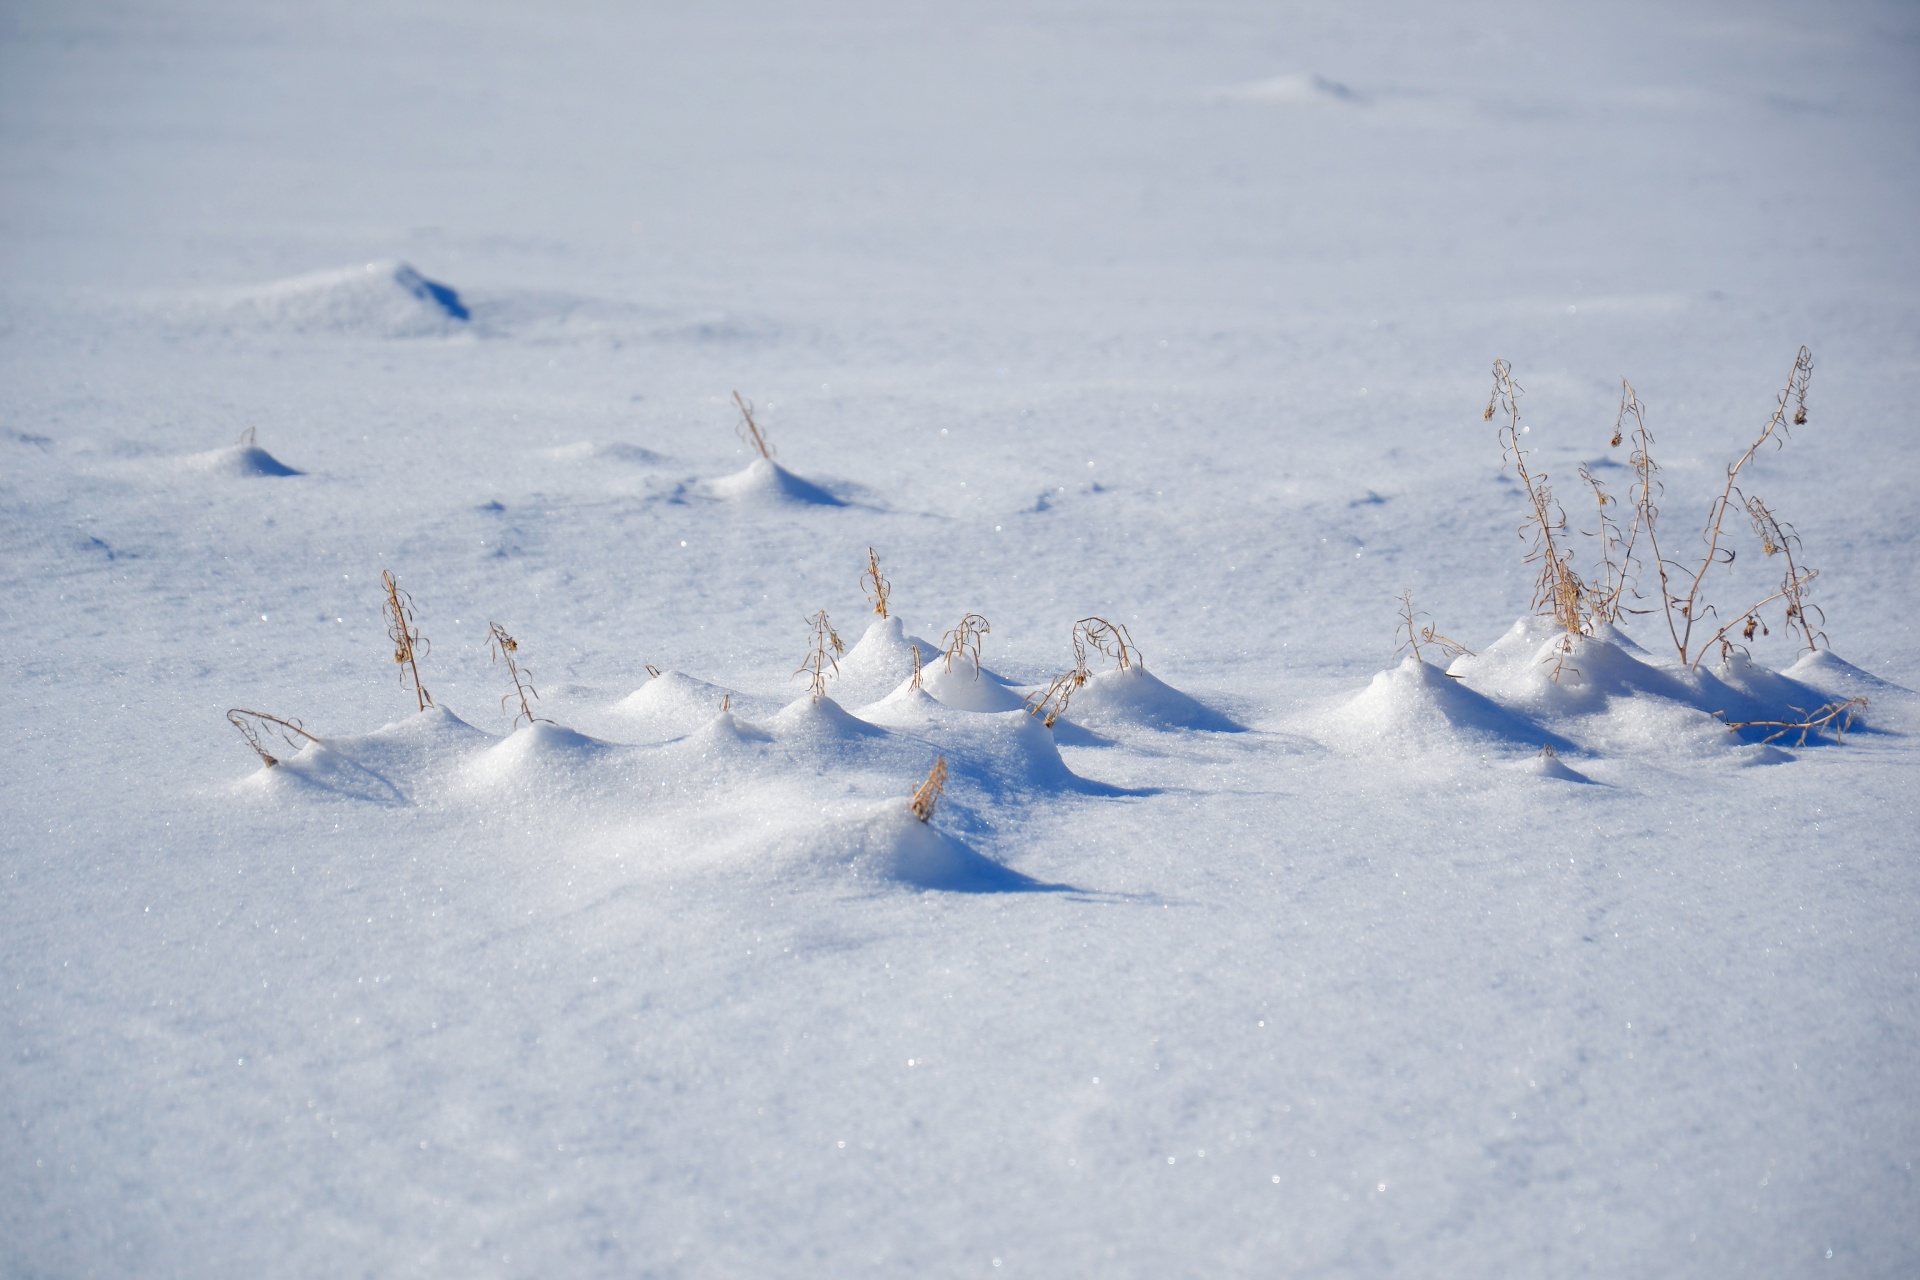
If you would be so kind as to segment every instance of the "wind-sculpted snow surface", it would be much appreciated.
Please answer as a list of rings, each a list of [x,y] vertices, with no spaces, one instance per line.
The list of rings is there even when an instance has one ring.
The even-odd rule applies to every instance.
[[[360,1277],[1649,1277],[1920,1276],[1919,667],[1909,603],[1920,597],[1918,8],[1898,3],[1265,4],[1231,0],[513,5],[18,1],[0,28],[0,1277]]]
[[[1379,673],[1367,690],[1311,723],[1330,741],[1358,750],[1408,754],[1513,755],[1527,751],[1544,757],[1533,770],[1547,777],[1579,776],[1556,754],[1650,756],[1677,763],[1684,758],[1772,764],[1791,758],[1775,742],[1801,747],[1840,742],[1848,731],[1871,731],[1867,702],[1837,708],[1866,689],[1896,697],[1906,691],[1872,678],[1824,652],[1803,658],[1785,674],[1766,669],[1741,652],[1729,652],[1715,669],[1661,665],[1618,629],[1603,624],[1592,634],[1570,635],[1547,618],[1526,617],[1482,653],[1457,657],[1444,673],[1411,653],[1394,669]],[[1825,690],[1793,677],[1833,671]],[[1831,720],[1815,723],[1829,709],[1837,711]]]
[[[855,715],[828,696],[799,698],[780,706],[674,672],[663,672],[605,711],[606,721],[632,731],[630,743],[597,738],[539,719],[497,739],[438,706],[365,735],[319,738],[278,764],[264,766],[239,786],[289,804],[298,799],[414,806],[449,812],[474,825],[528,823],[556,838],[571,830],[645,831],[640,847],[664,851],[655,870],[682,870],[688,850],[700,853],[712,821],[731,815],[736,823],[719,862],[769,871],[833,867],[918,888],[978,892],[1042,887],[1036,882],[976,852],[943,828],[986,835],[1018,828],[1024,807],[1065,796],[1117,797],[1136,793],[1080,777],[1066,764],[1050,730],[991,672],[978,678],[999,693],[990,707],[973,699],[941,700],[908,680]],[[879,619],[852,653],[852,675],[882,678],[913,646],[896,619]],[[907,796],[938,759],[946,764],[939,822],[921,822],[907,808]],[[735,707],[766,712],[756,723],[741,719]],[[1197,704],[1161,684],[1161,695]]]

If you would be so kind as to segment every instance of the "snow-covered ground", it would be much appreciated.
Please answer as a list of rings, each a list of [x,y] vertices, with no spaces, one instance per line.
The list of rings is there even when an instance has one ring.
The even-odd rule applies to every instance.
[[[1897,1276],[1920,1272],[1920,750],[1920,449],[1910,419],[1920,396],[1920,18],[1910,5],[717,4],[694,6],[255,5],[14,3],[0,17],[0,652],[9,726],[0,750],[0,1271],[10,1276],[1032,1275]],[[1725,470],[1766,422],[1801,342],[1816,353],[1807,420],[1740,477],[1798,532],[1829,643],[1807,656],[1779,614],[1733,659],[1679,664],[1648,573],[1641,609],[1570,641],[1532,613],[1520,487],[1483,412],[1496,356],[1523,384],[1524,444],[1580,524],[1583,463],[1627,506],[1631,444],[1609,445],[1625,374],[1658,441],[1664,550],[1686,559]],[[1127,666],[1100,654],[1051,728],[1021,704],[1074,664],[1074,623],[1096,615],[1129,629]],[[1736,560],[1709,580],[1722,624],[1780,575],[1735,511]],[[395,679],[381,571],[412,596],[432,710]],[[1723,727],[1865,696],[1844,744]],[[223,717],[236,706],[300,721],[266,769]],[[846,645],[816,701],[795,673],[823,608]],[[1398,650],[1400,592],[1473,655]],[[540,692],[528,726],[486,641],[497,621]],[[940,652],[969,611],[988,619],[978,662]],[[929,824],[908,803],[937,758],[949,776]],[[738,390],[774,446],[767,462],[736,435]],[[893,587],[885,620],[861,589],[870,546]]]

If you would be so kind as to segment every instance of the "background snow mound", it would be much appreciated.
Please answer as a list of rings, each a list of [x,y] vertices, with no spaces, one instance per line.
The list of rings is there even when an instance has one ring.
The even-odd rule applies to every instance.
[[[255,445],[238,444],[233,446],[190,455],[181,460],[182,469],[204,474],[243,478],[299,476],[303,473],[281,462],[266,450]]]
[[[808,694],[790,703],[767,722],[767,727],[777,739],[799,739],[809,743],[846,742],[885,735],[885,730],[853,716],[831,697],[815,698]]]
[[[1914,691],[1874,675],[1823,649],[1804,655],[1787,669],[1783,675],[1832,699],[1864,696],[1870,698],[1899,695],[1913,696]]]
[[[548,461],[565,464],[584,464],[612,462],[638,466],[654,466],[667,462],[666,456],[644,447],[624,442],[605,442],[579,441],[536,451],[538,456]]]
[[[1242,730],[1242,726],[1151,674],[1142,663],[1137,662],[1127,668],[1096,673],[1072,697],[1067,715],[1070,720],[1097,726],[1132,724],[1158,729],[1190,729],[1226,732]]]
[[[829,673],[827,681],[830,695],[843,706],[856,708],[888,698],[912,677],[914,652],[918,651],[923,668],[930,667],[940,658],[940,651],[928,641],[906,635],[900,617],[892,616],[873,620],[860,640],[839,661],[837,671]]]
[[[199,307],[189,309],[237,328],[294,333],[331,333],[379,337],[443,336],[463,331],[470,317],[454,288],[429,279],[404,262],[386,260],[305,275],[262,285],[233,290],[204,299]]]
[[[983,856],[932,824],[919,822],[904,799],[881,803],[866,815],[822,834],[815,855],[827,861],[840,861],[868,877],[916,888],[964,892],[1005,892],[1051,888]]]
[[[538,721],[522,726],[470,758],[466,765],[467,778],[478,785],[496,785],[510,783],[576,787],[581,781],[581,770],[617,750],[615,745],[552,723]]]
[[[1324,721],[1327,737],[1350,747],[1386,745],[1418,750],[1479,749],[1489,745],[1536,751],[1545,743],[1563,751],[1572,745],[1528,718],[1510,710],[1410,654],[1398,666],[1375,674],[1368,688],[1336,710]]]
[[[707,482],[707,488],[715,496],[727,500],[808,506],[845,506],[843,501],[823,488],[796,475],[767,458],[757,458],[743,470]]]
[[[726,701],[746,709],[764,703],[770,711],[772,704],[670,669],[651,679],[609,709],[621,725],[623,736],[641,736],[655,741],[685,735],[711,722]]]
[[[924,666],[922,676],[922,688],[931,696],[947,706],[960,710],[981,713],[996,713],[1025,708],[1024,696],[991,669],[975,666],[971,660],[956,659],[948,671],[943,656],[940,661]]]

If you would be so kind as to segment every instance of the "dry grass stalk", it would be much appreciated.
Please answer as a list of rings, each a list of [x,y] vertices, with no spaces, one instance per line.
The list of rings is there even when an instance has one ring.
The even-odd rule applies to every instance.
[[[1572,552],[1563,546],[1568,537],[1565,513],[1553,497],[1546,473],[1535,474],[1527,465],[1528,452],[1519,443],[1527,430],[1521,423],[1518,401],[1523,389],[1513,379],[1509,363],[1497,358],[1493,366],[1493,389],[1482,419],[1492,420],[1497,410],[1505,413],[1506,420],[1498,430],[1505,461],[1514,469],[1526,492],[1530,508],[1520,527],[1522,539],[1531,538],[1527,562],[1540,565],[1533,602],[1535,608],[1547,613],[1571,636],[1582,633],[1582,604],[1587,592],[1574,570]]]
[[[1425,662],[1420,645],[1425,644],[1438,648],[1445,663],[1461,656],[1475,656],[1467,647],[1437,632],[1430,619],[1425,627],[1418,626],[1418,619],[1427,616],[1424,612],[1416,611],[1412,603],[1410,590],[1403,590],[1400,628],[1395,634],[1407,637],[1394,652],[1396,657],[1401,651],[1411,648],[1416,660]]]
[[[926,777],[913,793],[910,802],[912,813],[923,823],[929,822],[942,795],[948,774],[948,767],[943,757],[938,757]]]
[[[956,657],[969,658],[975,667],[975,676],[979,678],[981,663],[981,641],[990,631],[990,625],[983,615],[968,612],[954,628],[943,635],[942,640],[945,651],[945,667],[949,673]]]
[[[826,695],[827,671],[838,672],[837,656],[845,653],[845,646],[830,622],[825,609],[806,619],[810,628],[810,646],[806,657],[793,674],[797,676],[805,674],[809,677],[809,688],[814,702]]]
[[[538,699],[539,695],[532,682],[530,670],[521,667],[516,658],[518,643],[499,623],[489,621],[489,647],[496,661],[503,661],[508,669],[514,690],[500,699],[503,709],[517,697],[520,709],[513,721],[513,727],[517,728],[523,717],[530,726],[539,719],[531,710],[529,698]]]
[[[1088,673],[1087,658],[1089,651],[1098,652],[1114,660],[1119,670],[1126,670],[1140,660],[1140,651],[1132,642],[1127,627],[1098,616],[1090,616],[1076,621],[1071,636],[1075,657],[1076,684],[1084,684]]]
[[[872,612],[884,619],[889,616],[888,605],[892,583],[882,575],[874,548],[869,547],[869,565],[861,580],[863,591],[872,604]]]
[[[1724,526],[1728,511],[1737,504],[1746,507],[1746,497],[1737,487],[1738,474],[1768,441],[1781,448],[1788,433],[1788,422],[1803,424],[1807,421],[1806,397],[1814,362],[1809,348],[1801,346],[1768,421],[1747,449],[1727,467],[1723,490],[1713,501],[1701,536],[1704,546],[1700,563],[1685,582],[1685,595],[1676,588],[1663,589],[1663,605],[1681,662],[1693,670],[1713,646],[1712,639],[1694,648],[1692,641],[1695,626],[1714,611],[1705,599],[1701,587],[1714,566],[1733,563],[1734,551],[1722,545],[1726,537]],[[1804,581],[1763,601],[1791,595],[1797,597],[1804,586]],[[1722,627],[1713,639],[1723,641],[1727,627]]]
[[[243,448],[250,448],[257,447],[257,427],[249,425],[239,436],[238,445]]]
[[[721,713],[725,714],[730,713],[730,693],[724,693],[722,702],[720,708]]]
[[[661,672],[657,667],[650,663],[643,664],[648,673],[650,678],[655,679],[659,678]]]
[[[1730,732],[1751,728],[1770,728],[1776,730],[1761,741],[1767,745],[1789,734],[1798,734],[1792,746],[1804,746],[1810,736],[1817,742],[1823,733],[1831,729],[1836,743],[1844,741],[1844,734],[1868,705],[1866,697],[1855,697],[1824,705],[1811,713],[1797,707],[1791,709],[1803,717],[1799,721],[1763,720],[1743,722],[1725,721],[1722,713],[1716,711],[1714,716],[1722,718]]]
[[[737,389],[731,394],[742,415],[742,422],[735,428],[741,440],[755,449],[761,457],[770,461],[774,458],[774,451],[763,431],[754,418],[752,402],[742,398]]]
[[[303,728],[299,722],[243,708],[230,708],[225,716],[267,768],[275,767],[281,762],[263,746],[263,737],[278,736],[296,753],[306,743],[319,743],[318,739]]]
[[[384,608],[390,641],[394,646],[393,662],[402,666],[401,679],[402,687],[411,687],[416,694],[418,711],[434,705],[431,696],[421,683],[417,668],[417,658],[430,652],[430,643],[417,630],[411,596],[397,588],[397,583],[390,571],[383,570],[382,581],[386,596]]]
[[[1824,618],[1822,610],[1804,601],[1804,588],[1817,576],[1818,571],[1800,566],[1795,559],[1795,549],[1803,544],[1791,526],[1779,520],[1758,496],[1749,496],[1745,503],[1753,529],[1761,540],[1763,554],[1769,558],[1779,554],[1786,564],[1781,587],[1774,597],[1786,602],[1786,625],[1789,631],[1798,630],[1809,652],[1817,651],[1818,641],[1826,638],[1809,617],[1810,612]],[[1744,630],[1744,638],[1752,639],[1753,624],[1757,622],[1756,606],[1748,614],[1748,625]]]
[[[918,644],[916,643],[910,646],[912,661],[912,673],[909,687],[916,690],[922,689],[922,661]]]
[[[1077,670],[1054,676],[1044,691],[1031,692],[1025,700],[1029,714],[1040,716],[1045,727],[1052,728],[1068,708],[1072,695],[1084,682],[1085,677]]]

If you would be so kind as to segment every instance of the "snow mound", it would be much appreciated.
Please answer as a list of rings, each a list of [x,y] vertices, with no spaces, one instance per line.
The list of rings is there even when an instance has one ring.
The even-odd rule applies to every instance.
[[[911,678],[916,650],[923,668],[930,668],[941,658],[940,650],[928,642],[905,634],[899,617],[875,618],[861,639],[839,661],[837,670],[827,676],[829,693],[844,707],[861,707],[886,698]]]
[[[1558,751],[1571,745],[1523,715],[1517,714],[1411,654],[1396,667],[1377,674],[1365,690],[1334,712],[1325,722],[1326,735],[1345,746],[1369,749],[1383,744],[1416,751],[1481,750],[1489,747],[1536,751],[1550,743]]]
[[[234,326],[289,333],[332,333],[380,337],[428,337],[462,332],[470,320],[469,311],[452,287],[429,279],[404,262],[388,260],[305,275],[263,285],[233,290],[206,299],[205,308],[214,318]]]
[[[1870,698],[1903,695],[1912,696],[1913,691],[1874,675],[1838,657],[1827,650],[1820,650],[1801,656],[1783,675],[1826,696],[1830,700],[1861,696]]]
[[[949,671],[942,656],[940,661],[923,666],[922,688],[937,701],[959,710],[980,713],[996,713],[1025,708],[1024,696],[991,669],[977,666],[970,660],[956,660]]]
[[[815,856],[843,863],[864,876],[916,888],[966,892],[1001,892],[1050,888],[985,857],[933,825],[918,820],[905,800],[880,804],[870,812],[822,835]]]
[[[798,739],[812,745],[852,741],[884,735],[884,730],[853,716],[830,697],[815,698],[809,695],[795,700],[774,716],[766,725],[777,739]]]
[[[1568,766],[1556,755],[1543,751],[1519,763],[1518,771],[1542,778],[1591,785],[1594,781],[1584,774]]]
[[[610,709],[620,720],[623,728],[656,741],[682,736],[710,723],[723,704],[741,700],[743,696],[734,691],[669,669],[652,678]]]
[[[622,442],[603,442],[580,441],[568,444],[539,450],[537,456],[550,461],[565,464],[589,464],[610,462],[636,466],[656,466],[667,461],[665,456],[640,446]]]
[[[1479,656],[1457,658],[1448,672],[1504,706],[1590,739],[1589,744],[1624,749],[1678,748],[1698,754],[1712,754],[1772,735],[1780,724],[1799,721],[1836,699],[1792,674],[1770,671],[1736,651],[1712,669],[1662,665],[1611,627],[1601,627],[1592,635],[1570,635],[1545,618],[1523,618]]]
[[[708,489],[715,496],[727,500],[787,505],[840,507],[846,504],[839,498],[764,457],[756,459],[741,471],[708,482]]]
[[[1072,696],[1067,716],[1070,720],[1091,726],[1135,725],[1165,730],[1189,729],[1222,732],[1240,731],[1242,726],[1149,673],[1142,662],[1136,661],[1128,667],[1094,674]]]
[[[537,721],[519,728],[473,757],[465,766],[469,781],[484,786],[518,784],[550,789],[574,782],[580,770],[613,752],[614,745],[549,722]]]
[[[332,737],[309,743],[297,754],[254,775],[254,783],[272,791],[300,791],[326,793],[334,797],[386,804],[411,804],[423,785],[456,772],[462,764],[497,740],[443,708],[431,707],[365,735]]]
[[[242,479],[297,476],[305,474],[281,462],[267,451],[253,444],[242,444],[190,455],[181,460],[182,469],[196,473]]]

